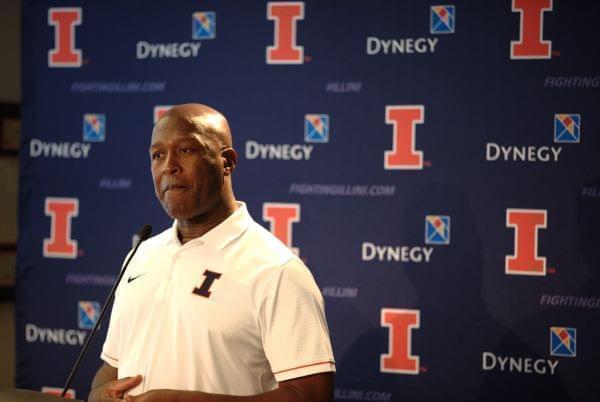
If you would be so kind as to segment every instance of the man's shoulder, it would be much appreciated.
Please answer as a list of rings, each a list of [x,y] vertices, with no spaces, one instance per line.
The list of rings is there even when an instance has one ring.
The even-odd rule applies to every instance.
[[[244,272],[244,278],[251,278],[263,284],[255,289],[263,289],[257,293],[263,295],[265,287],[278,282],[275,278],[285,275],[290,282],[306,281],[306,275],[312,279],[310,271],[294,251],[261,225],[252,221],[238,243],[232,247],[239,248],[231,254],[236,257],[235,271]]]
[[[248,228],[245,241],[251,244],[258,246],[261,254],[270,257],[278,257],[286,261],[296,256],[291,249],[269,231],[261,225],[254,221],[252,221]]]
[[[275,273],[288,262],[297,258],[293,251],[264,227],[252,219],[250,219],[249,223],[242,235],[232,242],[228,248],[224,250],[227,255],[234,256],[238,262],[243,262],[243,264],[237,264],[239,269],[250,269],[256,274],[260,274]]]

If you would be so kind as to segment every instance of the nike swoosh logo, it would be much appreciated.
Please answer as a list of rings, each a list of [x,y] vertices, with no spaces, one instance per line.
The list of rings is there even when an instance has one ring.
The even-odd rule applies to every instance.
[[[141,274],[140,274],[134,277],[129,277],[127,282],[130,283],[136,279],[146,274],[147,273],[143,273]]]

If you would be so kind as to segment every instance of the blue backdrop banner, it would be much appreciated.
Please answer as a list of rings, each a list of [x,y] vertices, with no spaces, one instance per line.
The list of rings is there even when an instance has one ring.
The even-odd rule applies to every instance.
[[[94,322],[139,227],[150,222],[157,232],[171,224],[154,196],[148,151],[152,126],[171,105],[192,102],[209,104],[228,116],[239,158],[233,182],[237,198],[246,202],[253,217],[299,254],[313,273],[324,297],[337,366],[335,401],[596,401],[600,399],[600,280],[600,49],[594,27],[600,20],[600,2],[558,0],[430,1],[166,1],[23,1],[23,95],[17,295],[17,386],[52,393],[61,387]],[[69,394],[82,399],[87,396],[106,330],[105,323]]]

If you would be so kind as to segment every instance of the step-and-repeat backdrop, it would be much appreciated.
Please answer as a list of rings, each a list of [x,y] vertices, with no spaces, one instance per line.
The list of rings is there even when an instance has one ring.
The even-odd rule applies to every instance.
[[[62,386],[139,227],[150,222],[157,232],[171,224],[154,197],[147,149],[154,122],[172,105],[190,102],[206,103],[222,111],[230,121],[240,159],[234,178],[237,199],[246,201],[253,216],[300,255],[312,271],[323,294],[337,364],[336,401],[586,401],[600,398],[600,112],[599,6],[596,2],[556,0],[436,1],[94,1],[23,1],[23,130],[21,154],[17,302],[17,386],[51,392]],[[69,394],[85,399],[99,359],[105,324]]]

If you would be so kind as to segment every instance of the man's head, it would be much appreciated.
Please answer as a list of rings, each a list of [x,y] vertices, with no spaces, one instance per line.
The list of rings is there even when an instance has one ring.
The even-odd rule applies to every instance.
[[[237,156],[232,147],[232,140],[228,122],[222,114],[206,105],[194,104],[183,104],[172,108],[158,121],[153,130],[150,148],[151,168],[156,195],[166,212],[173,218],[180,220],[205,219],[235,201],[231,185],[231,174],[235,168]]]

